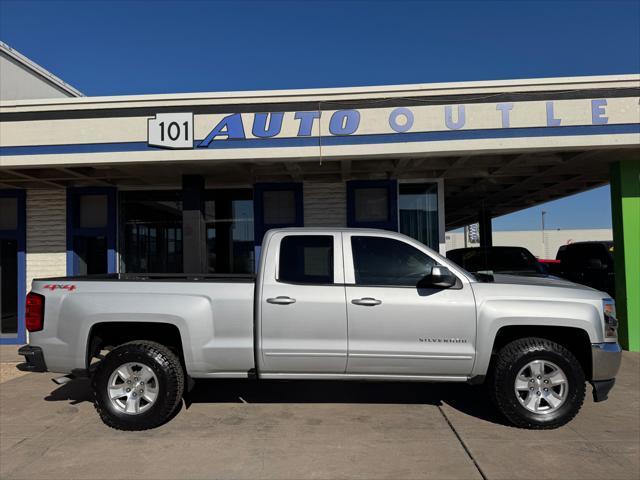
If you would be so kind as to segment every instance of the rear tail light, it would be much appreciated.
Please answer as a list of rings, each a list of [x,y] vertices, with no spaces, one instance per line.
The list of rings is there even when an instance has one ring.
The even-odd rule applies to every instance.
[[[31,292],[26,296],[26,303],[25,320],[27,331],[32,332],[43,330],[44,312],[44,307],[45,299],[43,295]]]

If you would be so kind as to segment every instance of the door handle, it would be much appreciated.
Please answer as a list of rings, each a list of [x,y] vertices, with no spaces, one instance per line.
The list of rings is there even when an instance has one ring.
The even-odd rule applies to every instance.
[[[371,297],[363,297],[365,298],[358,299],[354,299],[353,298],[352,303],[356,305],[369,306],[374,306],[379,305],[383,302],[382,301]]]
[[[290,297],[286,296],[277,296],[279,297],[271,298],[267,298],[267,302],[271,304],[286,305],[292,304],[296,302],[296,300]]]

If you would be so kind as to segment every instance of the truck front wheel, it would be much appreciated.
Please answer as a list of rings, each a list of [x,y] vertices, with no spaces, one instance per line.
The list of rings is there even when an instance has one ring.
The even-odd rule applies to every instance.
[[[570,351],[561,345],[547,339],[530,337],[516,340],[506,345],[498,352],[493,373],[492,391],[496,405],[509,421],[518,427],[534,429],[550,429],[560,427],[574,418],[583,404],[585,393],[585,376],[581,365]]]
[[[134,341],[122,345],[114,349],[99,364],[93,377],[92,386],[95,407],[103,422],[110,427],[122,430],[143,430],[156,427],[168,420],[182,399],[184,388],[184,372],[178,357],[166,347],[155,342],[147,341]]]

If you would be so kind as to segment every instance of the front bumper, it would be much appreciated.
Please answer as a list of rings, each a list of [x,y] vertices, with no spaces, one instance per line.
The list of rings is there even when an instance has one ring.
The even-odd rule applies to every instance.
[[[41,347],[26,345],[18,349],[18,354],[25,357],[25,363],[18,366],[19,370],[34,372],[46,372],[47,369],[43,353]]]
[[[622,350],[619,344],[617,343],[600,343],[592,344],[592,381],[599,381],[614,379],[619,370],[622,356]]]
[[[602,343],[592,344],[592,376],[591,383],[593,387],[593,398],[595,402],[600,402],[606,400],[610,391],[613,387],[615,382],[615,377],[619,370],[621,362],[622,352],[621,346],[617,343]]]

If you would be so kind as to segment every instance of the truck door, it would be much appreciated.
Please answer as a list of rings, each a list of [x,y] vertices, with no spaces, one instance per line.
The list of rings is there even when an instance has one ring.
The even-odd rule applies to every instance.
[[[268,244],[263,246],[266,257],[261,260],[261,287],[259,307],[259,340],[260,370],[262,374],[276,373],[341,374],[345,372],[347,360],[347,323],[342,253],[342,239],[339,233],[309,233],[283,231],[268,237]]]
[[[418,288],[417,284],[438,262],[438,256],[428,254],[425,247],[383,234],[343,233],[348,324],[349,351],[347,373],[356,374],[418,375],[435,376],[463,376],[471,374],[475,353],[476,319],[475,300],[467,278],[460,278],[460,285],[446,289]]]

